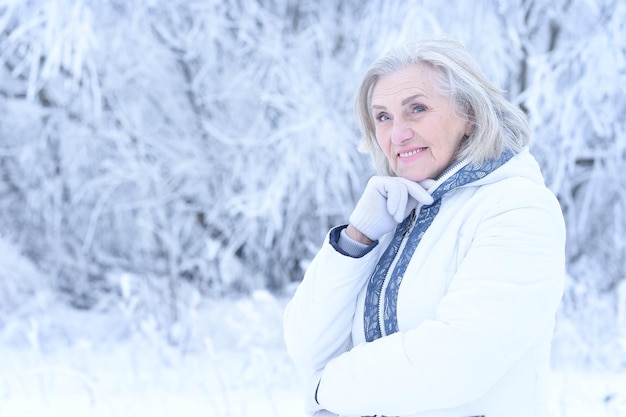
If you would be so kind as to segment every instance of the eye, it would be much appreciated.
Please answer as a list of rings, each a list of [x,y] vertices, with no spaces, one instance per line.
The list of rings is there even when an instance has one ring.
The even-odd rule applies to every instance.
[[[382,122],[386,121],[390,119],[388,115],[385,113],[381,113],[377,115],[376,118],[377,121]]]
[[[415,113],[419,113],[423,112],[427,110],[426,106],[419,104],[417,104],[412,107],[412,112]]]

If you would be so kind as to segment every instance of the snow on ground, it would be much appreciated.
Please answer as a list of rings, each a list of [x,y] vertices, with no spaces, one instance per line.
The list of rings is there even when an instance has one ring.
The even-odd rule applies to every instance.
[[[125,317],[121,308],[87,312],[74,310],[50,301],[39,311],[8,322],[0,331],[0,417],[75,417],[210,416],[237,417],[252,416],[303,417],[301,395],[296,374],[283,347],[281,319],[286,298],[276,298],[262,290],[251,297],[208,301],[188,318],[187,326],[178,330],[177,343],[168,343],[155,329],[155,323],[147,319],[133,321]],[[614,417],[626,415],[626,373],[583,370],[573,364],[554,371],[551,395],[554,417]]]

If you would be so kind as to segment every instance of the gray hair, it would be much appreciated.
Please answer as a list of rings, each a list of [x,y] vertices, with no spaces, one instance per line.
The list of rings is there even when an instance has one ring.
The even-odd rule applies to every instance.
[[[370,153],[379,172],[388,175],[395,175],[391,169],[387,160],[376,139],[373,114],[371,108],[372,91],[380,77],[392,74],[412,64],[422,63],[435,70],[438,92],[450,98],[454,109],[459,115],[473,124],[473,132],[460,144],[455,160],[466,159],[476,163],[481,163],[489,159],[498,158],[506,148],[517,154],[529,141],[529,131],[527,118],[523,112],[504,98],[501,90],[494,86],[485,76],[475,61],[459,42],[443,37],[434,37],[412,43],[408,43],[394,49],[372,64],[363,78],[357,93],[355,105],[356,119],[363,137],[360,149],[365,152]]]

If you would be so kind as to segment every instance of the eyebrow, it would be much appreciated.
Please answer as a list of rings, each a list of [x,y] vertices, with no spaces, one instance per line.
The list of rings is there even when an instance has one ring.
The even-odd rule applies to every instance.
[[[407,104],[417,98],[422,97],[426,98],[426,95],[422,94],[423,93],[419,93],[408,97],[403,100],[402,99],[401,105],[403,106]],[[386,107],[385,106],[373,104],[371,109],[386,109]]]

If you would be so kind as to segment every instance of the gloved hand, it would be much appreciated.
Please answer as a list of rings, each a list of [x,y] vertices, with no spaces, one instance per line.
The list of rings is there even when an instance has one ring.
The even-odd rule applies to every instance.
[[[362,195],[349,219],[351,225],[374,242],[385,234],[393,230],[398,224],[402,222],[419,203],[426,204],[433,204],[433,197],[418,183],[401,177],[381,176],[373,176],[369,181]]]

